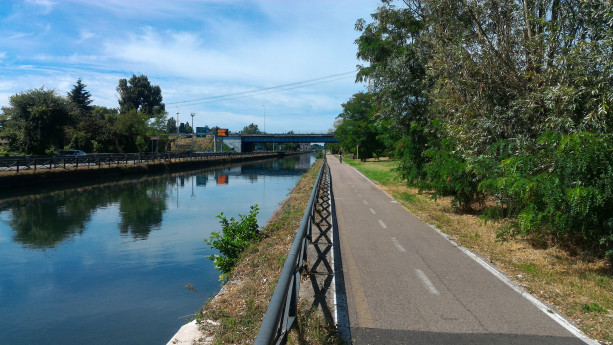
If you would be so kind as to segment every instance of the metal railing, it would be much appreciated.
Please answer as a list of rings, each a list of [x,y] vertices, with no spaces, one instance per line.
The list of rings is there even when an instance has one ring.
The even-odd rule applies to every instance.
[[[241,153],[230,152],[226,153],[164,153],[160,154],[152,153],[99,154],[88,154],[85,156],[16,156],[0,157],[0,171],[13,171],[18,172],[21,170],[48,170],[60,168],[76,168],[84,166],[98,166],[96,167],[126,164],[138,164],[156,162],[168,162],[186,160],[208,160],[229,157],[246,157],[263,155],[266,153]]]
[[[311,239],[311,227],[314,220],[317,203],[323,184],[324,175],[330,173],[325,156],[320,170],[299,228],[283,268],[278,282],[263,320],[254,344],[260,345],[285,344],[289,332],[296,318],[301,275],[306,268],[307,258],[307,247]]]

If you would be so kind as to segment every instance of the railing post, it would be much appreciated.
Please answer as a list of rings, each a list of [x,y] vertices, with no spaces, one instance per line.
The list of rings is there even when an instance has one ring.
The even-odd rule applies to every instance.
[[[324,160],[313,188],[310,198],[295,239],[288,255],[278,282],[254,343],[258,345],[281,344],[285,344],[287,335],[293,324],[297,315],[298,297],[300,286],[300,280],[307,258],[308,240],[307,235],[312,224],[313,209],[314,209],[319,197],[319,187],[322,182],[326,164]]]

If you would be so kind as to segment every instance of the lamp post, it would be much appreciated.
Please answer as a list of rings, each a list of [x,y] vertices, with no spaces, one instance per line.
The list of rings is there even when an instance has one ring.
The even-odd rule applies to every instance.
[[[266,133],[266,124],[265,119],[266,121],[266,116],[265,105],[262,105],[264,113],[264,121],[263,128],[264,126],[263,131],[263,133]]]
[[[178,155],[179,134],[179,106],[177,106],[177,119],[176,123],[177,133],[177,137],[175,141],[175,150]]]
[[[192,113],[190,114],[192,118],[192,125],[191,127],[192,131],[191,135],[192,133],[192,153],[194,153],[194,126],[193,122],[195,114],[196,113]]]

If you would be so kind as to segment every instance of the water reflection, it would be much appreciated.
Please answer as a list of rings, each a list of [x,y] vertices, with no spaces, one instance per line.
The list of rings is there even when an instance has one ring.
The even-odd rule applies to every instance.
[[[109,194],[105,191],[96,190],[91,193],[81,193],[77,191],[68,191],[57,193],[44,197],[37,197],[21,199],[8,205],[11,215],[9,225],[15,232],[14,240],[31,248],[48,248],[52,247],[76,234],[82,233],[94,210],[110,201],[105,198]]]
[[[14,240],[31,248],[43,249],[53,247],[77,234],[82,234],[93,211],[99,208],[118,203],[121,219],[118,226],[121,235],[128,235],[137,240],[146,239],[151,231],[159,228],[167,207],[168,190],[178,183],[183,187],[186,179],[193,172],[166,176],[153,179],[149,178],[121,183],[114,183],[20,198],[0,205],[0,210],[10,209],[11,215],[9,225],[15,233]],[[219,185],[231,184],[230,176],[245,176],[252,184],[264,176],[300,176],[310,168],[310,159],[308,155],[286,157],[282,160],[272,160],[219,169],[209,169],[198,172],[196,176],[196,186],[206,186],[210,177]]]
[[[163,215],[167,208],[166,202],[167,196],[167,188],[172,184],[173,180],[155,180],[153,181],[145,181],[129,185],[119,194],[119,208],[121,219],[119,226],[120,232],[125,235],[129,234],[135,239],[146,239],[153,228],[159,228],[163,218]],[[181,185],[184,185],[184,178],[180,177]]]
[[[263,162],[130,180],[38,194],[0,198],[0,318],[1,343],[14,344],[121,344],[165,343],[184,322],[183,316],[193,313],[203,302],[200,296],[183,288],[190,282],[208,297],[219,289],[218,272],[207,257],[215,252],[202,241],[213,231],[219,231],[219,222],[215,216],[222,212],[230,216],[246,213],[253,204],[258,203],[261,209],[257,222],[263,226],[296,182],[300,175],[288,169],[293,166],[298,169],[311,158],[307,154],[306,159],[297,156],[288,157],[285,162]]]

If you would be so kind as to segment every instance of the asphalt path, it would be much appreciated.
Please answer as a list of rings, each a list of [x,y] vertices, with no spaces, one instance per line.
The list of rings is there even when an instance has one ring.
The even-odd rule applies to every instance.
[[[584,336],[570,325],[562,326],[566,321],[556,314],[543,304],[539,305],[533,297],[526,298],[499,273],[487,269],[464,250],[410,213],[352,167],[329,155],[328,160],[331,169],[332,185],[348,308],[348,316],[352,342],[358,344],[547,344],[565,345],[598,344]]]

